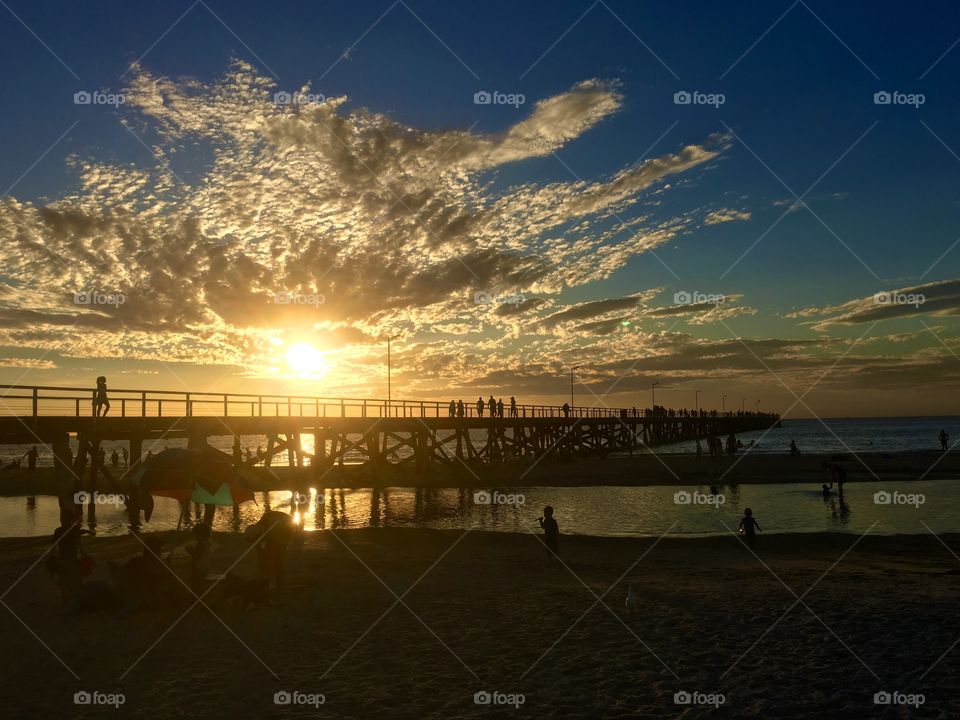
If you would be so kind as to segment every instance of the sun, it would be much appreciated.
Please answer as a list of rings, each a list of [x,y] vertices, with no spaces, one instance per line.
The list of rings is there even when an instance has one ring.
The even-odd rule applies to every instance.
[[[300,377],[320,378],[326,375],[329,369],[329,364],[322,353],[309,343],[300,342],[290,346],[286,353],[285,358],[288,366],[293,375]]]

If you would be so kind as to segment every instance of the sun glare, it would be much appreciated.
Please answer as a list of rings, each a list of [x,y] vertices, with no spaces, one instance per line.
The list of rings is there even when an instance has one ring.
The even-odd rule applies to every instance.
[[[296,343],[289,348],[285,356],[288,366],[292,374],[301,377],[311,377],[315,378],[325,376],[329,368],[327,361],[321,352],[308,343]]]

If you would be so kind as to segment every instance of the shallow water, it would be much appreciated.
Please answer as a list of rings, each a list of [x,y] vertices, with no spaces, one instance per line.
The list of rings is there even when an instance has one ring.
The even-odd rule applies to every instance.
[[[489,491],[450,489],[423,490],[411,488],[314,490],[294,508],[293,494],[285,490],[257,494],[257,503],[249,502],[238,508],[217,508],[214,530],[236,533],[258,519],[266,507],[297,513],[305,531],[375,527],[405,527],[512,532],[538,531],[543,505],[553,505],[562,533],[607,536],[659,536],[669,530],[671,535],[690,537],[727,534],[737,527],[744,508],[751,507],[762,529],[768,533],[801,532],[870,532],[879,534],[960,532],[960,484],[952,481],[848,483],[843,501],[836,496],[824,500],[817,487],[792,484],[738,485],[718,487],[721,497],[710,496],[708,486],[511,488],[496,496]],[[50,535],[59,522],[58,500],[50,495],[33,498],[0,498],[0,537]],[[100,503],[96,509],[96,523],[84,522],[99,535],[116,535],[129,533],[128,517],[122,504]],[[147,531],[177,528],[179,505],[169,498],[157,498],[153,518],[142,527]],[[877,504],[873,495],[878,491],[915,495],[916,504]],[[202,507],[192,506],[184,528],[200,520]],[[676,493],[700,493],[691,504],[677,504]]]

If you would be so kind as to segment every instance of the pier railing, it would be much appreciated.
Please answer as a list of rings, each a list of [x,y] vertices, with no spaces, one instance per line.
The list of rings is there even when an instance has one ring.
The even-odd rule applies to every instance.
[[[356,417],[430,418],[451,416],[449,401],[409,400],[393,400],[370,398],[337,398],[310,396],[232,393],[190,392],[152,390],[109,389],[108,396],[110,407],[107,417]],[[0,416],[41,417],[93,417],[96,389],[74,387],[9,385],[0,384]],[[503,417],[535,418],[564,417],[594,418],[599,417],[642,417],[650,411],[622,408],[576,406],[565,409],[563,405],[517,404],[515,408],[504,402]],[[475,402],[464,403],[463,416],[469,418],[490,417],[490,410],[485,401],[481,414]]]

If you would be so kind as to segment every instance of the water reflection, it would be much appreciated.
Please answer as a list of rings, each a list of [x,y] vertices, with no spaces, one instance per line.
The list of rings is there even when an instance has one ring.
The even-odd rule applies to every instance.
[[[835,493],[826,498],[814,487],[791,485],[724,485],[699,487],[699,493],[722,495],[725,502],[699,506],[675,504],[673,487],[612,487],[518,488],[491,494],[453,488],[395,488],[373,489],[310,488],[308,492],[277,491],[257,493],[256,502],[211,508],[213,529],[222,532],[239,532],[258,519],[267,508],[298,514],[301,528],[308,531],[370,527],[406,527],[527,532],[537,529],[536,520],[545,504],[553,505],[562,533],[616,536],[659,536],[675,524],[669,534],[681,536],[723,535],[736,526],[745,507],[751,507],[766,532],[863,532],[877,521],[876,533],[927,532],[920,519],[936,532],[960,532],[960,523],[952,509],[960,505],[960,487],[952,483],[925,481],[910,484],[911,491],[927,496],[922,516],[912,507],[873,504],[872,493],[890,483],[848,484],[842,497]],[[59,524],[59,506],[55,496],[0,498],[0,535],[11,537],[49,535]],[[194,502],[182,507],[171,498],[156,498],[153,517],[140,528],[147,531],[191,528],[204,521],[205,509]],[[86,528],[101,535],[116,535],[138,530],[121,505],[87,505]]]

